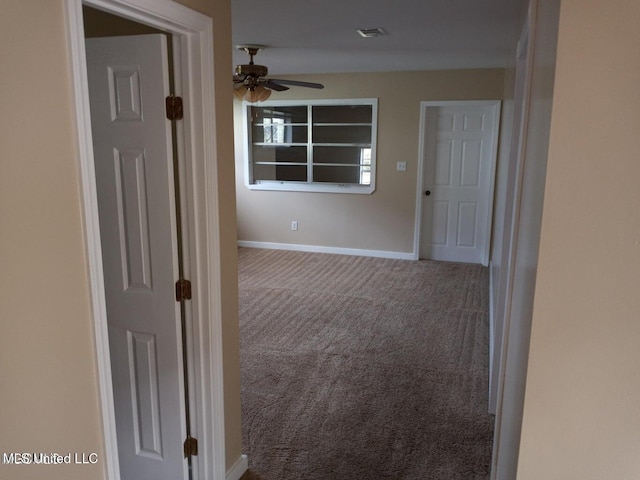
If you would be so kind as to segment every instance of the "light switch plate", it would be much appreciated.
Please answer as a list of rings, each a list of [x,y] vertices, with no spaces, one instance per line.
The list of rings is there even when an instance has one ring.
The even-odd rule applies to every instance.
[[[406,171],[406,162],[397,162],[397,171]]]

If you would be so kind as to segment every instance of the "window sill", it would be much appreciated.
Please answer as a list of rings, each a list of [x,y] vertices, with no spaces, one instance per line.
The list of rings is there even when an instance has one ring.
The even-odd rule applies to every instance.
[[[358,194],[371,194],[375,191],[375,187],[370,185],[339,184],[321,183],[298,183],[287,181],[261,181],[263,182],[252,184],[245,184],[249,190],[264,191],[277,191],[300,192],[329,193]]]

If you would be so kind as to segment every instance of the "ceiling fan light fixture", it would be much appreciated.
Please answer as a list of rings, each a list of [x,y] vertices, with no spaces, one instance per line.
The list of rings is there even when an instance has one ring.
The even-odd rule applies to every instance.
[[[356,31],[361,37],[366,38],[373,38],[386,35],[386,32],[380,27],[375,27],[371,28],[365,28],[357,29]]]
[[[258,96],[258,101],[266,101],[271,95],[272,91],[269,89],[259,84],[256,88],[256,92]]]
[[[234,92],[233,90],[234,95],[238,100],[242,100],[248,90],[247,87],[242,84],[234,88]]]
[[[234,88],[233,93],[238,100],[245,100],[250,103],[263,102],[268,99],[271,95],[271,90],[270,90],[262,85],[257,85],[254,87],[247,87],[243,85],[238,88]]]
[[[322,84],[317,83],[289,80],[280,80],[267,78],[268,70],[266,66],[255,64],[253,58],[263,46],[257,45],[238,45],[237,48],[246,52],[250,57],[250,62],[247,64],[236,65],[234,71],[233,79],[234,87],[234,95],[237,99],[247,101],[253,103],[266,100],[271,96],[272,90],[280,92],[290,89],[287,85],[292,85],[320,89],[324,88]]]

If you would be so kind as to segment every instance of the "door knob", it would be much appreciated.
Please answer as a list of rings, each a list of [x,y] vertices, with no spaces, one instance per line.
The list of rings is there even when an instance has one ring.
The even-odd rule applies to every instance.
[[[431,191],[430,190],[426,190],[425,193],[426,196],[430,196],[431,195]]]

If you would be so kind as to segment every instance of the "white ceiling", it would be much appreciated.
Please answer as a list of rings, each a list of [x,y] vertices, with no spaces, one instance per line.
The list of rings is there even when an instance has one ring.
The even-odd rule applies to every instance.
[[[233,44],[260,44],[268,47],[256,56],[256,63],[268,66],[270,75],[279,74],[392,71],[501,67],[506,65],[517,35],[517,26],[524,0],[232,0]],[[385,37],[363,38],[355,32],[357,28],[381,27],[388,33]],[[234,64],[249,62],[245,52],[234,51]]]

